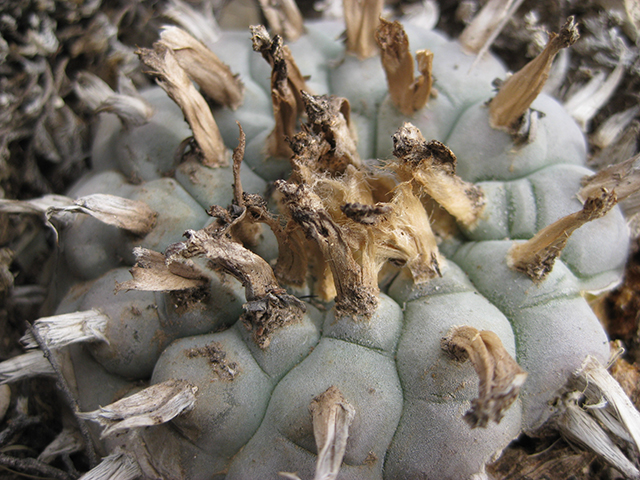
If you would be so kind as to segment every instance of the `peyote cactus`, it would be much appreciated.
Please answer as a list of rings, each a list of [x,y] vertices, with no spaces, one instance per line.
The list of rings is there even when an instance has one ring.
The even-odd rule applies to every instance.
[[[554,99],[540,93],[555,53],[577,41],[577,30],[571,18],[537,58],[494,90],[493,79],[508,77],[500,61],[488,54],[477,59],[465,51],[478,42],[468,30],[463,44],[411,25],[379,19],[380,5],[358,6],[345,2],[346,42],[336,40],[345,26],[332,20],[301,25],[292,4],[280,10],[289,42],[259,26],[248,32],[227,32],[207,47],[178,27],[166,27],[153,49],[141,49],[138,56],[161,86],[141,92],[115,93],[90,74],[78,78],[77,94],[101,113],[92,150],[93,171],[46,212],[60,223],[64,278],[56,287],[61,298],[56,316],[39,320],[24,339],[28,348],[43,348],[49,360],[36,351],[0,365],[6,381],[58,372],[77,399],[81,418],[99,423],[104,430],[83,431],[105,460],[85,478],[249,479],[266,478],[367,479],[482,478],[486,467],[517,435],[555,427],[573,440],[597,451],[629,478],[640,477],[635,456],[640,445],[640,417],[604,368],[609,358],[609,340],[582,294],[606,289],[619,282],[627,255],[628,229],[616,202],[634,188],[621,167],[595,175],[586,168],[586,142],[578,126]],[[609,405],[587,411],[580,406],[604,398]]]

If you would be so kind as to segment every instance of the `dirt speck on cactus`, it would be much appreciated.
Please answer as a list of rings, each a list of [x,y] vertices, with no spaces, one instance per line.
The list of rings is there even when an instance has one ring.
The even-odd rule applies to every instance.
[[[238,373],[238,365],[234,362],[228,362],[226,359],[226,352],[221,348],[221,344],[218,342],[213,342],[205,346],[197,348],[192,348],[185,351],[185,354],[188,358],[203,357],[210,363],[212,369],[216,376],[222,380],[232,380]]]

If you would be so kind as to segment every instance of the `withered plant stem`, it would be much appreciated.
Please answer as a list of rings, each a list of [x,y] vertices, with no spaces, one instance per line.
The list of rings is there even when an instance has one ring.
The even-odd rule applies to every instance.
[[[242,209],[245,209],[245,196],[241,182],[241,164],[244,157],[246,142],[246,136],[239,122],[237,122],[239,130],[239,141],[238,145],[233,151],[232,157],[233,161],[233,176],[234,180],[233,184],[234,196],[233,203]],[[245,215],[241,221],[235,222],[231,229],[231,233],[234,238],[244,245],[251,246],[257,245],[262,231],[262,226],[255,221],[252,215]]]
[[[259,52],[272,68],[271,83],[271,95],[275,121],[275,128],[267,140],[267,149],[269,154],[275,157],[287,158],[292,154],[286,139],[294,135],[298,116],[303,110],[303,104],[300,92],[307,89],[305,81],[297,66],[289,49],[283,45],[282,36],[276,35],[272,40],[265,27],[261,25],[250,27],[254,51]]]
[[[156,43],[153,50],[149,49],[141,49],[137,51],[140,58],[150,69],[150,73],[156,76],[160,85],[181,109],[192,130],[197,144],[201,152],[203,164],[212,168],[228,165],[226,148],[212,113],[207,103],[192,83],[184,69],[180,66],[173,52],[163,44]]]
[[[506,80],[495,97],[491,101],[489,108],[490,124],[492,128],[503,130],[512,134],[517,133],[519,121],[542,90],[548,78],[553,59],[559,51],[572,45],[578,40],[579,34],[573,17],[569,17],[567,21],[558,34],[551,33],[546,47],[540,54],[521,69]]]
[[[342,230],[325,210],[319,197],[306,185],[296,185],[279,180],[276,184],[276,188],[284,195],[286,205],[293,220],[300,225],[308,237],[312,239],[318,246],[331,270],[336,290],[336,298],[335,309],[338,316],[347,315],[367,319],[373,314],[378,304],[377,270],[364,268],[356,262]]]
[[[233,74],[229,67],[220,60],[217,55],[210,50],[202,43],[194,38],[185,31],[176,26],[165,26],[161,32],[159,43],[170,49],[174,54],[179,64],[194,82],[199,85],[205,95],[218,104],[235,109],[243,103],[244,87],[238,76]]]
[[[587,198],[581,210],[563,217],[539,231],[534,237],[523,243],[517,243],[508,251],[507,264],[513,269],[524,273],[536,282],[542,281],[551,271],[556,259],[560,255],[572,233],[586,223],[604,216],[617,202],[615,191],[609,191],[603,188],[600,191]]]
[[[319,170],[335,175],[343,173],[349,164],[360,168],[362,163],[357,150],[357,140],[351,125],[349,100],[341,97],[326,95],[312,95],[303,90],[301,93],[308,119],[307,127],[322,138],[330,147],[324,154],[318,157],[315,167]]]
[[[375,39],[375,31],[378,25],[383,6],[383,0],[344,0],[343,4],[346,27],[346,51],[356,56],[362,60],[374,56],[378,51]]]
[[[42,351],[45,358],[47,359],[55,373],[57,385],[63,396],[67,405],[71,410],[76,420],[77,425],[83,438],[85,448],[91,469],[99,463],[90,433],[84,420],[79,417],[80,410],[79,405],[63,373],[58,360],[49,348],[37,329],[33,327],[30,323],[27,323],[27,327],[38,346]]]
[[[443,144],[435,140],[426,142],[418,128],[409,123],[405,123],[393,136],[394,144],[393,155],[399,159],[397,170],[401,181],[412,181],[441,205],[462,224],[467,227],[473,227],[484,208],[484,195],[481,189],[473,184],[464,181],[455,174],[457,159],[451,150]]]
[[[231,239],[227,233],[231,225],[223,227],[213,224],[202,230],[196,231],[190,230],[185,233],[187,241],[177,245],[172,255],[188,258],[202,256],[208,259],[213,267],[231,275],[241,282],[245,289],[246,303],[242,321],[253,330],[254,339],[261,348],[265,348],[269,345],[272,332],[278,328],[299,321],[305,310],[303,303],[280,287],[271,266],[262,258]]]
[[[474,54],[480,54],[483,49],[487,48],[493,38],[494,39],[505,24],[507,19],[513,15],[523,0],[488,0],[480,11],[473,19],[470,24],[466,27],[460,36],[459,41],[465,51]]]
[[[420,74],[417,80],[414,75],[414,61],[410,51],[408,38],[401,24],[397,21],[391,22],[381,18],[375,34],[375,38],[381,52],[381,59],[386,75],[390,98],[396,107],[404,114],[409,116],[425,106],[430,96],[433,81],[431,73],[433,60],[433,54],[427,50],[421,50],[415,53]]]
[[[260,5],[269,25],[274,33],[282,36],[288,41],[296,41],[304,32],[304,19],[295,1],[293,0],[259,0]]]
[[[459,326],[451,329],[441,342],[442,348],[458,361],[470,360],[479,378],[479,397],[471,401],[472,407],[464,416],[465,420],[470,424],[472,428],[488,426],[489,420],[499,423],[507,409],[513,404],[527,375],[505,349],[499,337],[493,332],[486,330],[482,331],[470,326]]]

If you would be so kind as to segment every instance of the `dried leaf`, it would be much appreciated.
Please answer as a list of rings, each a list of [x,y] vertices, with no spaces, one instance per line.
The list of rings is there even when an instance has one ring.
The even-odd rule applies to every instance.
[[[128,429],[162,424],[192,409],[196,401],[195,395],[198,389],[184,380],[171,379],[162,383],[150,386],[135,394],[94,411],[78,414],[82,418],[94,421],[105,427],[101,435],[102,438],[117,432]]]
[[[128,281],[116,284],[116,292],[123,290],[162,291],[176,291],[199,287],[208,283],[209,279],[205,272],[192,262],[184,261],[184,262],[168,260],[166,255],[140,247],[136,247],[133,252],[136,257],[136,263],[131,271],[133,279]]]
[[[33,326],[41,336],[49,348],[58,349],[74,343],[97,341],[103,341],[109,343],[104,334],[109,321],[109,317],[95,309],[40,318],[34,322]],[[29,330],[28,331],[19,341],[28,349],[32,349],[40,347]]]
[[[516,399],[527,375],[505,349],[500,339],[495,333],[486,330],[480,331],[473,327],[465,326],[452,328],[442,340],[441,347],[459,361],[470,360],[479,378],[479,397],[471,401],[472,407],[463,417],[473,428],[480,427],[486,428],[490,420],[499,423],[507,409],[511,406]]]

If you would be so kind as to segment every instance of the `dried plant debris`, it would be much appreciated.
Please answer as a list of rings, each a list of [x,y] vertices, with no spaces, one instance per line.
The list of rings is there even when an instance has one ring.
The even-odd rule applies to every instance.
[[[192,130],[201,154],[203,164],[213,168],[228,165],[227,151],[212,113],[208,105],[200,93],[194,86],[187,73],[180,64],[179,58],[163,41],[154,43],[154,49],[141,49],[137,51],[141,60],[151,69],[149,73],[155,75],[158,79],[158,83],[183,111],[184,115]]]
[[[100,464],[85,474],[80,477],[80,480],[106,480],[110,479],[129,480],[133,480],[139,478],[142,474],[140,467],[134,458],[122,451],[116,451],[116,452],[102,459]]]
[[[640,415],[619,384],[595,358],[589,356],[567,386],[567,391],[559,401],[554,421],[561,433],[570,441],[594,451],[629,478],[640,478],[640,473],[636,464],[636,456],[640,443]]]
[[[75,343],[91,341],[100,341],[109,342],[104,335],[109,318],[104,314],[95,309],[91,310],[40,318],[33,324],[33,328],[36,329],[49,348],[60,348]],[[30,331],[28,331],[20,340],[23,345],[28,349],[34,349],[40,347]]]
[[[83,102],[91,109],[94,114],[105,112],[115,113],[120,119],[126,128],[130,128],[146,124],[153,114],[153,107],[143,98],[130,92],[114,92],[108,84],[96,75],[89,72],[79,72],[74,83],[74,91]]]
[[[331,270],[336,290],[336,309],[337,315],[350,315],[363,318],[369,318],[375,310],[378,304],[377,270],[368,265],[361,265],[356,262],[345,234],[341,228],[326,211],[319,197],[306,185],[297,186],[283,181],[276,181],[276,188],[284,195],[286,205],[293,220],[299,224],[309,238],[313,239],[321,251],[324,258]]]
[[[503,130],[511,134],[519,133],[521,119],[541,91],[548,77],[552,62],[557,53],[562,49],[573,45],[579,37],[574,17],[570,17],[558,34],[551,34],[546,47],[538,56],[519,71],[511,76],[502,84],[498,93],[491,101],[489,108],[490,125],[494,128]]]
[[[57,457],[63,455],[69,455],[80,451],[85,447],[81,433],[76,428],[64,427],[51,443],[38,455],[38,460],[46,463],[50,463]]]
[[[387,79],[389,94],[395,106],[405,115],[411,115],[425,106],[432,92],[432,85],[433,81],[431,73],[433,60],[433,54],[427,50],[421,50],[416,53],[417,66],[420,74],[416,79],[414,75],[414,61],[409,49],[409,44],[407,36],[400,22],[390,22],[381,18],[379,27],[376,31],[376,41],[380,49],[382,63]]]
[[[357,411],[344,397],[337,387],[331,386],[323,393],[313,399],[309,407],[312,416],[314,436],[318,452],[314,480],[336,480],[345,454],[349,432],[349,428],[355,417]],[[297,475],[289,473],[280,473],[281,476],[295,480],[300,480]]]
[[[282,36],[289,41],[296,41],[304,32],[304,20],[295,0],[259,0],[260,5],[272,31],[276,34]]]
[[[185,355],[189,358],[203,357],[207,360],[216,376],[221,380],[232,380],[239,372],[239,365],[235,362],[229,362],[226,358],[227,354],[224,350],[222,345],[218,342],[214,342],[198,348],[191,348],[185,351]]]
[[[178,62],[191,78],[201,89],[204,94],[215,103],[235,109],[242,104],[244,87],[242,83],[221,60],[202,43],[194,38],[185,31],[177,27],[167,26],[160,33],[160,43],[173,51]]]
[[[90,70],[113,85],[120,71],[133,75],[138,70],[137,61],[131,47],[122,43],[118,35],[121,22],[131,26],[140,21],[140,15],[147,7],[130,8],[119,2],[56,2],[40,2],[28,0],[21,0],[3,5],[3,19],[0,23],[0,77],[2,96],[2,112],[0,116],[0,187],[11,196],[41,195],[53,191],[60,191],[86,167],[85,161],[88,156],[88,128],[82,114],[77,107],[71,81],[79,70]]]
[[[499,423],[507,409],[511,406],[516,399],[527,375],[507,352],[498,336],[494,333],[486,330],[480,331],[473,327],[466,326],[452,328],[441,342],[442,348],[458,361],[463,362],[469,358],[479,378],[479,393],[478,398],[472,400],[470,410],[465,414],[464,418],[472,428],[481,427],[486,428],[490,421]]]
[[[508,253],[507,264],[513,269],[524,273],[536,282],[542,281],[551,271],[556,259],[560,255],[572,233],[586,223],[602,217],[611,210],[618,200],[615,190],[611,191],[601,187],[594,190],[584,202],[582,210],[568,215],[545,227],[529,240],[521,243],[515,243]]]
[[[291,151],[285,138],[294,136],[299,114],[303,111],[303,105],[301,91],[308,91],[305,80],[298,68],[288,48],[284,45],[282,37],[276,34],[272,39],[263,25],[250,27],[254,51],[259,52],[272,68],[271,83],[271,95],[275,122],[275,126],[267,142],[268,153],[275,157],[289,158]]]
[[[481,189],[463,180],[455,174],[457,159],[453,152],[443,144],[435,140],[426,142],[419,129],[410,123],[406,123],[393,135],[394,149],[393,154],[399,161],[396,168],[398,175],[402,181],[412,181],[421,189],[436,201],[462,224],[471,228],[484,210],[484,195]]]
[[[105,437],[123,430],[161,424],[169,421],[173,418],[192,409],[195,404],[197,388],[184,380],[168,380],[168,381],[148,387],[141,391],[107,406],[98,409],[92,412],[80,413],[80,418],[91,420],[100,424],[104,429],[101,436]]]
[[[131,270],[132,280],[116,284],[115,291],[128,290],[159,291],[178,291],[196,288],[209,284],[209,276],[192,261],[175,261],[170,257],[168,258],[163,254],[139,247],[135,247],[134,252],[136,263]]]
[[[375,32],[382,12],[383,4],[383,0],[348,0],[343,2],[344,10],[344,17],[346,25],[346,50],[361,59],[365,59],[374,56],[377,52],[377,45],[375,39]]]
[[[36,350],[24,354],[13,357],[0,363],[0,384],[11,383],[25,378],[29,378],[42,375],[53,376],[55,373],[51,365],[44,355],[42,351]]]

